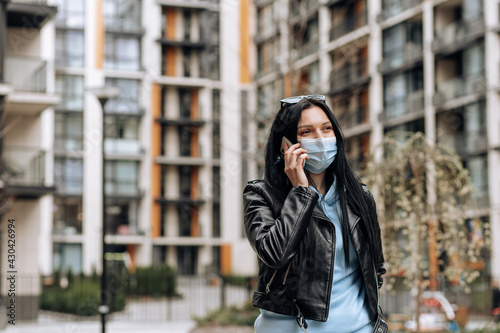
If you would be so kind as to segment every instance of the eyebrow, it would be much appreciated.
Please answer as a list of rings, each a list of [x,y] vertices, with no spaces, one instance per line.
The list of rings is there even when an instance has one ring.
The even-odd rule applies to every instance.
[[[313,125],[311,124],[305,124],[307,125],[302,125],[297,127],[297,129],[299,129],[305,127],[313,127]],[[332,125],[331,121],[326,121],[328,122],[324,122],[323,124],[320,125]]]

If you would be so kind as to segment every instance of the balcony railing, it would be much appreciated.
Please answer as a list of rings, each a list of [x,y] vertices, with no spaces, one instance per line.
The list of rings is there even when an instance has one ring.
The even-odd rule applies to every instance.
[[[124,139],[110,138],[106,138],[104,144],[105,153],[108,154],[131,155],[137,155],[142,153],[142,149],[140,143],[137,139]]]
[[[141,33],[143,30],[140,23],[140,17],[138,17],[134,20],[129,18],[123,18],[112,16],[106,16],[105,19],[105,25],[106,31],[113,32]]]
[[[332,92],[337,92],[344,89],[355,85],[359,82],[361,82],[368,78],[367,65],[367,61],[359,61],[355,62],[349,62],[343,66],[339,69],[332,71],[330,75],[330,83]]]
[[[319,47],[319,37],[315,36],[305,43],[300,46],[296,47],[298,48],[298,54],[299,58],[302,58],[318,51]]]
[[[340,123],[343,128],[351,128],[357,125],[364,123],[366,123],[367,119],[367,109],[363,107],[359,107],[359,108],[352,110],[345,110],[338,118],[339,123]]]
[[[140,191],[136,181],[133,181],[133,178],[128,181],[123,181],[119,182],[115,181],[106,181],[105,186],[105,193],[107,196],[118,197],[136,197],[140,196]]]
[[[45,186],[45,171],[46,155],[45,151],[36,148],[20,147],[12,147],[6,146],[3,151],[3,170],[8,183],[13,185],[32,186]]]
[[[10,83],[15,90],[30,92],[42,93],[46,92],[47,78],[47,62],[38,58],[13,56],[7,56],[5,61],[5,82]]]
[[[142,235],[145,233],[139,229],[137,225],[137,221],[133,219],[117,219],[112,217],[108,215],[106,218],[106,234],[111,235],[123,235],[127,236],[134,235]]]
[[[473,153],[477,153],[479,151],[486,151],[488,146],[487,138],[484,130],[483,132],[469,133],[459,133],[447,135],[443,136],[439,138],[440,143],[454,149],[459,155],[465,155]]]
[[[290,2],[290,22],[296,22],[308,18],[316,12],[319,8],[321,4],[318,0],[309,0],[299,1],[295,0]]]
[[[471,38],[474,38],[484,33],[485,29],[485,23],[483,17],[479,17],[475,20],[465,20],[454,22],[448,25],[436,32],[435,39],[432,44],[432,48],[434,52],[438,52],[445,48],[450,47],[454,47],[466,41]]]
[[[376,19],[378,23],[379,22],[383,21],[391,17],[399,14],[406,10],[416,6],[422,3],[422,0],[383,0],[382,5],[382,10],[380,14],[378,14]]]
[[[437,91],[433,98],[433,104],[436,106],[440,106],[448,100],[472,94],[477,94],[484,93],[486,86],[485,79],[483,74],[479,75],[475,75],[469,78],[457,77],[447,81],[437,83]]]
[[[424,90],[418,90],[396,99],[393,103],[386,105],[384,112],[384,117],[386,120],[391,119],[408,114],[420,111],[424,109]]]
[[[417,62],[423,59],[423,49],[421,44],[413,43],[406,43],[399,52],[394,52],[387,57],[383,59],[382,63],[379,64],[378,69],[380,72],[384,73],[394,69],[400,68]]]
[[[330,31],[330,40],[334,40],[346,34],[362,27],[367,24],[367,12],[363,11],[357,15],[353,15],[345,17],[343,17],[341,21],[333,27]]]

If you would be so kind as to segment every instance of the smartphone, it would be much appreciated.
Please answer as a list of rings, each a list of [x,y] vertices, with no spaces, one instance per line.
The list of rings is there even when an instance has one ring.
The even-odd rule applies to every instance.
[[[280,148],[281,153],[281,157],[284,161],[285,145],[285,144],[288,145],[288,148],[294,144],[289,140],[289,139],[284,136],[283,136],[281,144],[281,150]],[[305,164],[305,160],[303,160],[302,168]]]

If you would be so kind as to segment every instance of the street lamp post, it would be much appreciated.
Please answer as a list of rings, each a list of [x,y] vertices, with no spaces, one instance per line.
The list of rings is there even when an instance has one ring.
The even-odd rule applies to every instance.
[[[105,246],[106,225],[105,220],[105,146],[105,114],[104,107],[107,101],[119,95],[120,89],[116,87],[104,86],[105,87],[92,88],[86,89],[94,94],[99,101],[102,113],[102,145],[101,149],[102,175],[102,239],[101,237],[102,245],[102,263],[101,282],[100,303],[99,310],[101,317],[101,332],[106,333],[106,315],[109,311],[109,306],[106,302],[106,262],[105,255],[106,251]]]

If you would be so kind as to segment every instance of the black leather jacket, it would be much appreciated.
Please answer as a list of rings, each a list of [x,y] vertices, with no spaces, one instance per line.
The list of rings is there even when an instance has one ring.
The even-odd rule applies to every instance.
[[[262,180],[248,181],[243,193],[245,214],[245,231],[251,245],[258,256],[259,268],[258,287],[253,296],[253,306],[277,313],[319,321],[324,321],[328,319],[334,267],[335,249],[335,227],[317,205],[318,194],[309,188],[298,186],[293,187],[287,195]],[[387,326],[380,313],[378,302],[378,291],[383,281],[381,276],[385,273],[380,237],[374,242],[380,249],[380,258],[373,258],[366,237],[365,227],[358,217],[348,207],[348,217],[351,240],[357,254],[364,280],[369,307],[375,327],[374,332],[387,332]],[[371,204],[375,210],[373,198]]]

